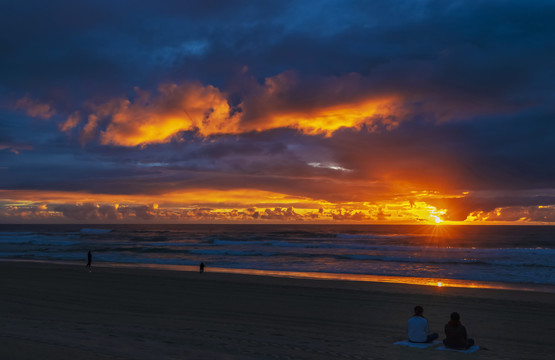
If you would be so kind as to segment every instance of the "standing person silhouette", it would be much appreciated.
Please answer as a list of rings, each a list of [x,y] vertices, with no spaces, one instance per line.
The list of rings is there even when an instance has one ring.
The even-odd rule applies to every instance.
[[[202,261],[199,266],[199,272],[202,273],[204,272],[205,265]]]
[[[91,271],[92,255],[91,251],[89,249],[87,256],[87,263],[86,267],[89,268],[89,272]]]

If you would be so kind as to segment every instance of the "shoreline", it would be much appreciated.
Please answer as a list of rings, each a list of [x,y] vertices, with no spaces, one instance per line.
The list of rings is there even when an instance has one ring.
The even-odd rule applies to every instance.
[[[393,276],[314,272],[304,272],[268,270],[212,267],[208,266],[204,272],[271,277],[298,279],[340,281],[381,283],[446,288],[486,289],[512,291],[550,293],[555,295],[555,285],[526,283],[513,283],[437,278],[428,278]],[[147,269],[165,271],[198,272],[198,267],[193,265],[175,265],[159,264],[127,263],[95,262],[93,267],[116,268]],[[40,263],[73,266],[82,266],[80,262],[45,260],[9,259],[0,259],[0,262]]]

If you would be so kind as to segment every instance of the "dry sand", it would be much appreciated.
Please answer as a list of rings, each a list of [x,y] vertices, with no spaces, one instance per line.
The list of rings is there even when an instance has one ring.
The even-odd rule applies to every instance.
[[[0,262],[1,279],[0,290],[0,359],[299,359],[553,359],[555,352],[555,294],[477,289],[446,288],[376,283],[289,279],[229,274],[181,272],[137,269],[96,268],[90,273],[83,267],[46,264]],[[423,305],[433,331],[440,332],[451,311],[459,311],[470,335],[482,349],[471,355],[427,349],[406,348],[392,344],[406,337],[406,322],[416,304]]]

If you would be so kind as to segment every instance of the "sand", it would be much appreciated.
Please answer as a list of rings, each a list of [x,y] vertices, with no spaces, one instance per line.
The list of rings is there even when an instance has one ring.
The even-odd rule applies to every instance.
[[[96,268],[90,273],[80,266],[27,263],[0,262],[1,279],[0,288],[0,359],[383,359],[552,359],[555,352],[555,294],[478,289],[447,288],[379,283],[289,279],[231,274],[183,272],[125,268]],[[450,312],[458,311],[471,337],[475,338],[480,350],[470,355],[427,349],[417,349],[392,345],[396,341],[406,338],[406,322],[416,304],[423,305],[432,330],[441,333]]]

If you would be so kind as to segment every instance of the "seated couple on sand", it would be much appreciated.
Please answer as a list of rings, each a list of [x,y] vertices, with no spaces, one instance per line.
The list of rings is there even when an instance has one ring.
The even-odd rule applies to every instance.
[[[474,339],[468,339],[465,327],[460,323],[460,315],[454,311],[451,315],[450,320],[445,326],[445,333],[446,337],[443,341],[445,347],[453,349],[467,349],[474,345]],[[415,343],[431,343],[440,336],[436,333],[430,333],[427,319],[423,315],[423,308],[417,305],[414,309],[414,314],[408,321],[408,329],[409,341]]]

